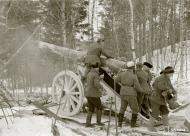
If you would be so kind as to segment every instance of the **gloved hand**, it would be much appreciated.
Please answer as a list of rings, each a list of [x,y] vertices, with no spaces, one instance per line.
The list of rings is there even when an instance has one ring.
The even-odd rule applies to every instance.
[[[165,98],[167,98],[168,92],[166,91],[164,91],[160,94]]]
[[[114,74],[113,79],[116,79],[118,77],[115,75]]]
[[[168,100],[172,99],[174,96],[174,94],[173,94],[171,89],[165,91],[163,91],[162,94],[163,97]]]
[[[167,98],[169,100],[170,100],[175,96],[171,93],[168,93]]]
[[[104,74],[101,74],[100,77],[100,79],[103,79],[104,78]]]

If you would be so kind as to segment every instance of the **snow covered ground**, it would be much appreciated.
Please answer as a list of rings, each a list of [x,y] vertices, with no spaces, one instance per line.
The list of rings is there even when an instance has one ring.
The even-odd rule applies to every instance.
[[[29,117],[25,117],[19,118],[21,117],[14,118],[13,123],[11,123],[7,126],[5,121],[3,118],[0,122],[0,136],[53,136],[53,134],[51,132],[51,127],[52,121],[50,118],[42,116],[31,116]],[[60,136],[77,136],[77,134],[73,132],[68,128],[64,127],[64,125],[60,125],[58,122],[58,127],[60,131]]]
[[[54,136],[51,132],[52,119],[44,116],[36,116],[32,114],[32,110],[36,108],[33,106],[28,106],[26,107],[14,107],[13,110],[14,114],[16,112],[22,111],[24,116],[12,118],[14,117],[7,117],[9,124],[8,126],[5,119],[5,118],[0,119],[0,136]],[[180,64],[180,60],[179,54],[174,54],[170,53],[170,47],[169,47],[165,49],[164,50],[164,54],[166,54],[164,58],[162,54],[161,56],[156,50],[154,53],[155,56],[152,59],[153,65],[156,67],[152,70],[160,75],[159,74],[158,72],[166,66],[170,65],[172,66],[176,65],[176,72],[172,80],[173,83],[178,93],[178,102],[182,104],[190,102],[190,69],[186,70],[186,66],[184,68],[184,79],[180,78],[179,73]],[[90,129],[86,128],[83,126],[72,123],[64,124],[66,123],[60,122],[58,120],[57,124],[60,134],[60,136],[77,136],[81,135],[92,136],[105,136],[106,134],[106,130],[104,130],[98,131],[94,129]],[[170,121],[171,125],[177,129],[180,128],[184,128],[183,121],[184,123],[185,117],[188,117],[190,122],[190,107],[179,111],[179,112],[170,114]],[[189,69],[190,67],[190,56],[188,53],[186,63],[183,64],[187,65]],[[4,109],[6,115],[11,115],[12,113],[10,109]],[[133,133],[127,135],[137,135],[141,136],[141,134],[137,133],[138,134]],[[3,114],[2,110],[0,110],[0,111],[0,115],[2,118]],[[159,58],[162,58],[160,62],[156,60]],[[187,54],[189,51],[190,47],[187,48]],[[112,118],[112,122],[114,125],[114,121]],[[114,131],[112,126],[112,132]],[[126,127],[127,130],[130,127]],[[142,126],[141,129],[145,129]],[[176,58],[179,58],[177,60],[176,62]],[[104,120],[106,119],[108,118],[104,118]],[[115,134],[111,134],[109,135],[113,135]]]
[[[7,125],[5,119],[1,119],[0,122],[0,136],[53,136],[51,132],[52,119],[47,117],[41,116],[33,116],[31,110],[35,109],[35,107],[31,106],[28,107],[14,107],[13,109],[17,111],[25,111],[25,113],[23,117],[15,117],[17,118],[8,117],[9,125]],[[71,123],[67,124],[58,121],[57,125],[60,133],[60,136],[77,136],[81,135],[94,136],[105,136],[106,134],[106,130],[96,131],[98,130],[92,129],[88,129],[83,126]],[[178,93],[179,102],[182,103],[190,102],[190,80],[183,80],[183,81],[176,83],[175,86],[178,91],[179,95]],[[185,119],[185,113],[186,109],[184,109],[174,114],[170,114],[170,122],[176,129],[183,128],[184,128],[183,122]],[[74,132],[77,131],[81,131],[83,134],[78,133]],[[114,132],[114,127],[112,127],[111,131]],[[7,111],[11,116],[11,111]],[[114,124],[114,119],[112,119],[112,123]],[[142,127],[143,128],[140,129],[145,130],[147,129]],[[141,136],[142,135],[137,133],[136,135],[137,135]],[[126,130],[130,128],[126,127]],[[131,133],[132,136],[135,133]],[[3,113],[1,112],[0,112],[1,115]],[[71,131],[74,129],[75,131]],[[112,133],[109,135],[113,135]],[[93,122],[95,121],[94,119]]]

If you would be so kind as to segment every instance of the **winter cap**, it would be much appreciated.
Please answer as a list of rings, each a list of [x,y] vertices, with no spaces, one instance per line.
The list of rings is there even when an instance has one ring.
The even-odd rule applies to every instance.
[[[148,66],[146,67],[152,68],[154,66],[148,62],[144,62],[143,65]]]
[[[135,66],[135,63],[132,61],[128,61],[130,62],[127,62],[126,66],[127,64],[127,68],[131,68]]]
[[[175,72],[173,67],[169,66],[167,66],[163,71],[163,73],[167,74],[174,73]]]

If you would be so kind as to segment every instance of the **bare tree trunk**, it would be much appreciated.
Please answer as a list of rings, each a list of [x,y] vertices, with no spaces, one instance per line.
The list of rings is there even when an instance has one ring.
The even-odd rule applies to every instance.
[[[148,42],[149,40],[148,47],[147,51],[149,51],[147,53],[148,57],[148,61],[151,62],[152,52],[152,42],[153,44],[152,40],[153,41],[152,37],[153,39],[152,34],[153,34],[152,31],[153,20],[152,13],[152,0],[149,0],[148,3],[149,7],[148,5],[149,10],[148,8],[149,13],[148,17],[149,23],[149,38]]]
[[[88,6],[88,24],[90,24],[90,1],[92,0],[88,0],[89,5]],[[89,34],[88,39],[90,42],[90,36]]]
[[[180,18],[180,42],[181,54],[180,69],[180,78],[184,78],[184,73],[183,75],[184,71],[184,58],[185,46],[183,42],[184,40],[184,29],[183,31],[184,27],[183,20],[184,22],[183,18],[183,14],[184,10],[183,12],[184,4],[184,0],[180,0],[180,10],[179,14]]]
[[[117,57],[121,56],[120,55],[120,51],[119,48],[117,35],[115,31],[115,26],[114,25],[115,21],[114,10],[114,3],[115,5],[114,0],[112,0],[112,36],[114,40],[113,39],[114,43],[115,47],[116,45],[117,53]]]
[[[133,5],[132,0],[129,0],[130,9],[131,15],[131,19],[130,17],[131,21],[130,19],[131,23],[130,27],[132,29],[130,30],[131,32],[131,47],[132,51],[133,61],[136,61],[136,55],[135,51],[134,38],[134,18]]]
[[[171,24],[170,25],[170,40],[171,48],[171,52],[175,53],[175,15],[176,17],[175,10],[176,10],[175,7],[175,1],[172,1],[171,17],[170,20]]]
[[[65,0],[62,1],[61,15],[63,15],[61,17],[62,21],[61,19],[62,27],[62,34],[63,32],[62,37],[62,44],[65,45],[67,44],[66,29],[65,31],[66,26],[65,17]]]
[[[94,40],[94,20],[95,6],[95,1],[97,0],[93,0],[92,6],[92,10],[91,23],[91,39],[93,43]]]
[[[65,21],[66,19],[65,24],[66,37],[66,41],[70,48],[73,48],[73,29],[72,14],[72,0],[65,0],[65,12],[64,10],[65,16]]]
[[[143,50],[143,24],[140,24],[139,27],[139,54],[140,58],[139,56],[139,62],[142,62]]]
[[[146,19],[144,19],[143,26],[143,45],[142,43],[143,47],[142,45],[143,51],[143,55],[146,54]]]

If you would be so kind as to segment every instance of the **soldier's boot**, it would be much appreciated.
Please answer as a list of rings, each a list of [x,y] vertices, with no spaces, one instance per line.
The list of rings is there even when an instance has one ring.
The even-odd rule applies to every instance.
[[[119,114],[118,123],[118,127],[122,127],[123,117],[124,119],[124,114],[120,113]]]
[[[147,127],[149,131],[156,132],[157,131],[155,127],[154,127],[156,119],[154,117],[150,116],[149,123],[148,121]]]
[[[136,123],[138,114],[132,114],[131,125],[131,127],[138,127],[140,126],[136,124],[138,123]]]
[[[88,127],[92,127],[91,121],[92,117],[92,112],[88,111],[87,117],[86,120],[86,125],[84,126]]]
[[[106,125],[101,122],[102,110],[97,110],[97,125],[102,126]]]

